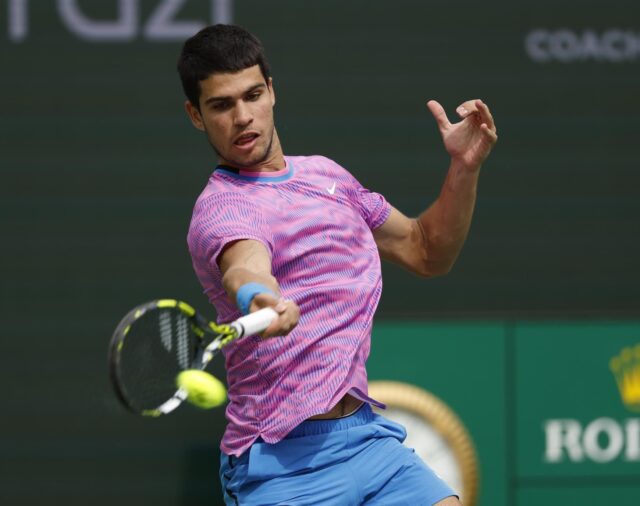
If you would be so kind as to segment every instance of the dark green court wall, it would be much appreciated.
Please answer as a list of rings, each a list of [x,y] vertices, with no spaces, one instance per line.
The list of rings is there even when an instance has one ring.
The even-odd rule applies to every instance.
[[[450,275],[432,280],[419,279],[385,264],[384,292],[377,315],[380,325],[370,364],[372,377],[407,381],[433,391],[451,405],[470,426],[484,462],[482,505],[523,506],[571,498],[570,488],[581,489],[583,482],[548,482],[522,472],[541,464],[536,456],[523,451],[519,421],[532,415],[515,397],[535,390],[529,372],[536,365],[520,344],[529,343],[543,357],[557,353],[568,378],[589,374],[566,352],[575,338],[570,332],[537,339],[536,329],[523,331],[521,343],[517,322],[549,324],[561,319],[588,326],[640,319],[639,165],[637,156],[640,73],[640,6],[625,0],[548,1],[376,0],[183,0],[3,0],[0,4],[0,314],[0,379],[7,390],[0,420],[0,500],[7,504],[214,504],[218,497],[217,447],[224,423],[222,412],[201,413],[189,408],[164,421],[137,420],[122,411],[112,396],[106,373],[106,344],[120,317],[136,304],[159,297],[180,297],[207,314],[207,303],[193,273],[185,242],[193,203],[216,163],[207,142],[187,121],[175,66],[182,41],[173,36],[153,36],[152,21],[170,3],[178,8],[163,23],[176,29],[213,22],[226,4],[234,21],[257,33],[267,48],[277,96],[276,124],[287,154],[323,154],[334,159],[408,215],[415,215],[435,200],[449,164],[434,121],[424,104],[433,97],[442,103],[453,120],[458,103],[479,96],[491,106],[501,140],[482,170],[474,222],[464,249]],[[388,342],[388,331],[398,325],[406,329],[411,343],[422,341],[422,327],[447,339],[427,339],[419,354]],[[122,19],[127,8],[132,23],[109,40],[95,40],[96,28]],[[595,480],[585,496],[602,505],[609,484]],[[622,408],[579,420],[586,425],[605,414],[618,422],[636,416]],[[594,364],[606,364],[614,352],[590,341]],[[76,25],[94,26],[90,34],[72,27],[64,8],[76,11]],[[634,326],[624,337],[624,347],[640,341]],[[600,396],[614,403],[602,378]],[[469,384],[477,385],[484,395],[469,394]]]

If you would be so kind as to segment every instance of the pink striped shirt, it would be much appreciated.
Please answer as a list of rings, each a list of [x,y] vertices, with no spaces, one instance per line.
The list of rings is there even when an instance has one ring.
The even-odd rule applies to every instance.
[[[366,360],[369,354],[372,320],[381,294],[382,284],[379,254],[371,232],[388,218],[391,207],[381,195],[364,189],[351,174],[334,162],[321,156],[285,157],[286,168],[277,172],[233,172],[218,167],[196,202],[188,235],[188,243],[195,270],[207,296],[218,312],[219,321],[229,321],[241,315],[223,290],[217,259],[226,244],[239,239],[254,239],[263,243],[271,254],[273,274],[278,281],[283,297],[292,299],[299,305],[301,314],[298,326],[288,336],[263,340],[258,337],[247,337],[225,348],[225,361],[228,378],[229,402],[226,412],[228,423],[221,445],[226,454],[240,456],[259,436],[268,443],[278,442],[303,420],[329,410],[347,393],[374,403],[367,395]]]

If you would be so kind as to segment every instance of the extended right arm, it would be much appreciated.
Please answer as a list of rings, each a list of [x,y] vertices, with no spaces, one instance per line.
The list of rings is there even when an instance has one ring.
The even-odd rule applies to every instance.
[[[279,316],[262,334],[263,338],[286,335],[297,325],[299,318],[299,309],[294,301],[281,299],[280,288],[275,277],[271,274],[271,257],[265,246],[259,241],[246,239],[237,241],[226,247],[219,257],[219,266],[223,276],[222,281],[225,291],[231,300],[236,301],[237,295],[240,288],[248,283],[257,283],[264,286],[274,294],[264,291],[254,296],[249,307],[251,313],[265,307],[271,307],[275,309]]]

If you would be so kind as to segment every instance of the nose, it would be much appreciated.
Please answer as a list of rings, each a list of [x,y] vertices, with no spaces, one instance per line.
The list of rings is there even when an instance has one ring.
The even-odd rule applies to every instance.
[[[238,101],[235,110],[234,123],[238,126],[245,126],[251,123],[253,118],[250,110],[247,104],[242,101]]]

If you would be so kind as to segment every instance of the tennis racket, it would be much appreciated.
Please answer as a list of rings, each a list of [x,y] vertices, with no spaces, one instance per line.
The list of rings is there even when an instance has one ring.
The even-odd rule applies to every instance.
[[[155,417],[173,412],[187,397],[187,391],[176,386],[176,377],[182,370],[193,369],[204,370],[216,354],[225,346],[237,339],[262,332],[278,315],[272,308],[262,309],[227,324],[217,324],[207,320],[188,304],[174,299],[162,299],[149,302],[135,307],[121,320],[111,339],[108,356],[110,378],[116,394],[125,407],[137,414]]]

